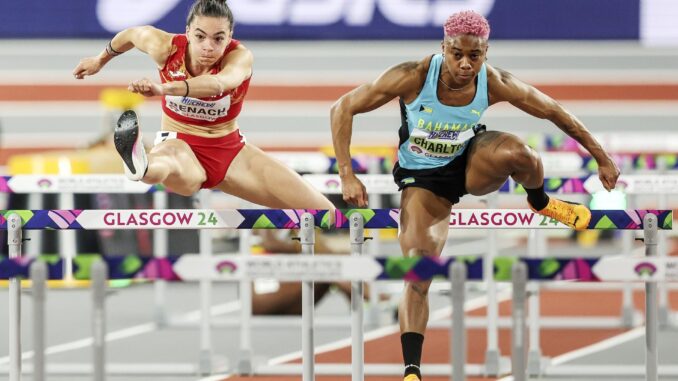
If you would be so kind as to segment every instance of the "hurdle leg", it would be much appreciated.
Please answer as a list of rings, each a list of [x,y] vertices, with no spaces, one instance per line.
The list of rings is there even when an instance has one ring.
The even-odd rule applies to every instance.
[[[201,374],[210,374],[212,370],[211,322],[211,315],[212,293],[211,281],[204,279],[199,281],[201,313],[199,369]],[[210,229],[201,229],[199,232],[199,254],[204,260],[208,260],[212,253],[212,237]],[[199,193],[200,208],[209,208],[211,191],[202,189]]]
[[[42,247],[43,230],[27,230],[25,234],[27,238],[30,242],[27,246],[25,251],[28,256],[32,258],[36,258],[40,256]],[[39,210],[44,208],[44,201],[43,203],[44,195],[42,194],[32,193],[28,195],[28,209],[35,210]]]
[[[364,378],[364,348],[363,315],[363,283],[360,281],[355,281],[351,283],[351,331],[352,343],[351,347],[352,359],[352,381],[362,381]],[[350,230],[351,256],[361,256],[363,252],[364,238],[364,221],[363,216],[359,213],[354,213],[350,218]]]
[[[17,381],[21,380],[21,368],[22,362],[21,355],[21,327],[20,323],[21,307],[20,290],[21,286],[19,277],[13,277],[9,279],[9,304],[8,308],[9,316],[9,381]],[[12,213],[7,217],[8,237],[8,250],[9,258],[13,259],[21,257],[22,235],[22,220],[18,214]]]
[[[93,304],[93,314],[92,318],[93,330],[93,381],[104,381],[106,376],[105,343],[106,328],[105,319],[105,309],[106,287],[108,275],[108,267],[105,261],[101,259],[94,262],[91,269]]]
[[[302,284],[302,330],[301,334],[302,344],[302,381],[315,381],[314,368],[314,334],[313,330],[314,302],[314,281],[304,281]],[[303,213],[301,220],[300,239],[302,250],[302,255],[308,255],[312,256],[314,253],[315,235],[313,214],[308,213]]]
[[[253,371],[252,358],[251,330],[252,306],[252,295],[251,280],[246,279],[239,282],[240,318],[240,350],[237,368],[237,373],[243,375],[252,375]],[[240,254],[246,257],[250,255],[250,243],[251,231],[243,229],[239,231],[239,250]]]
[[[646,344],[646,381],[658,381],[658,375],[657,333],[658,320],[657,282],[646,282],[646,314],[645,318],[646,330],[645,338]],[[647,257],[653,257],[657,256],[658,235],[658,219],[656,215],[652,214],[648,214],[643,218],[644,230],[645,253]]]
[[[378,327],[380,323],[379,297],[381,293],[382,286],[382,282],[369,282],[369,298],[367,317],[367,324],[371,327]],[[368,245],[369,255],[376,257],[381,255],[382,244],[379,231],[374,231],[371,238],[372,242]],[[368,166],[368,174],[373,175],[381,174],[380,157],[371,157]],[[368,194],[368,201],[371,208],[375,209],[379,209],[383,207],[382,199],[383,195],[378,193]]]
[[[159,328],[167,327],[168,321],[166,306],[166,296],[167,282],[162,279],[158,279],[153,282],[155,301],[154,319]],[[153,231],[153,254],[156,259],[163,259],[168,257],[168,231],[165,229],[157,229]],[[156,191],[153,195],[153,203],[154,209],[159,210],[167,209],[168,203],[168,194],[164,191]]]
[[[659,282],[658,286],[659,302],[658,319],[660,327],[668,327],[671,323],[671,315],[668,297],[668,290],[666,282]],[[665,258],[668,253],[668,245],[666,235],[664,232],[658,232],[658,255]],[[660,209],[668,209],[668,196],[666,193],[662,193],[659,197],[659,202],[658,204]],[[661,174],[666,174],[667,163],[664,157],[660,156],[658,159],[658,168]]]
[[[622,299],[621,324],[625,327],[630,328],[634,326],[636,313],[633,300],[633,285],[629,282],[623,282]],[[634,231],[622,231],[622,254],[630,257],[632,254],[634,239]]]
[[[465,265],[460,261],[454,261],[450,267],[449,271],[451,283],[452,323],[450,329],[450,363],[452,366],[452,372],[450,375],[450,381],[466,380],[466,374],[465,369],[467,348],[466,343],[465,310],[464,308],[466,292],[466,286],[467,270]]]
[[[488,234],[488,251],[483,264],[483,276],[487,291],[487,345],[485,355],[485,375],[496,376],[500,374],[501,362],[501,354],[498,345],[498,319],[499,319],[496,282],[494,280],[494,261],[498,254],[497,230],[493,229],[489,229]],[[488,195],[488,208],[497,208],[498,193],[494,192]]]
[[[60,255],[63,260],[63,278],[66,282],[74,280],[73,271],[73,265],[74,259],[77,253],[77,248],[76,231],[72,230],[61,230],[59,233],[59,251]],[[60,209],[74,209],[74,193],[62,193],[64,192],[58,194],[58,205]],[[72,175],[71,165],[69,159],[63,157],[59,159],[59,175]]]
[[[33,349],[34,353],[33,362],[33,380],[45,380],[45,312],[46,288],[46,283],[48,272],[47,263],[36,259],[31,265],[30,270],[30,275],[32,286],[33,316]]]
[[[527,367],[528,373],[531,376],[541,374],[542,366],[542,355],[540,347],[540,326],[539,322],[540,312],[540,284],[537,282],[530,282],[526,285],[529,292],[528,301],[529,323],[529,341]],[[532,242],[531,247],[530,257],[544,257],[546,253],[546,238],[541,230],[530,230],[530,238]]]
[[[622,326],[631,329],[635,324],[637,319],[636,317],[638,313],[635,308],[635,304],[633,298],[633,284],[629,282],[623,282],[622,299],[621,322]],[[622,231],[622,254],[629,256],[632,256],[635,238],[634,231]],[[624,157],[624,159],[620,166],[622,169],[622,173],[632,173],[637,172],[634,168],[632,160],[628,157]],[[635,195],[627,195],[627,208],[634,208],[637,202]]]
[[[526,358],[525,331],[525,324],[526,316],[525,305],[527,277],[527,267],[524,262],[517,262],[513,265],[512,272],[513,289],[512,310],[512,372],[514,381],[524,381],[527,379]]]

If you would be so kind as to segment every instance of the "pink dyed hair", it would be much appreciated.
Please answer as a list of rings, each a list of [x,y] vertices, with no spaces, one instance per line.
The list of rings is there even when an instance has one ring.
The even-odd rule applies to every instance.
[[[489,39],[490,29],[489,23],[486,18],[477,12],[469,10],[470,11],[461,11],[450,16],[446,21],[444,25],[444,32],[446,37],[453,37],[462,34],[468,34],[477,36],[485,39]]]

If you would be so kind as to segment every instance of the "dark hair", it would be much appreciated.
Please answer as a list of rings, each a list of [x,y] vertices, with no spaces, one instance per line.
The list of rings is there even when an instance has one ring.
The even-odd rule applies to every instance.
[[[233,30],[234,24],[234,18],[232,12],[227,4],[227,0],[196,0],[190,9],[187,19],[186,26],[190,25],[193,20],[196,16],[200,16],[220,18],[226,18],[230,25],[230,30]]]

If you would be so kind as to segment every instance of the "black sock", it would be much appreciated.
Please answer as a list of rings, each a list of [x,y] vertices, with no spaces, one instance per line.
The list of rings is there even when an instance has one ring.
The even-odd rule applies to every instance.
[[[401,341],[403,354],[403,358],[405,367],[404,376],[411,374],[414,374],[421,379],[420,366],[424,336],[418,333],[412,332],[406,332],[401,335]]]
[[[539,188],[531,189],[525,188],[526,194],[527,192],[527,197],[528,201],[533,208],[538,211],[544,209],[547,205],[549,201],[549,196],[544,192],[544,188],[543,184]]]

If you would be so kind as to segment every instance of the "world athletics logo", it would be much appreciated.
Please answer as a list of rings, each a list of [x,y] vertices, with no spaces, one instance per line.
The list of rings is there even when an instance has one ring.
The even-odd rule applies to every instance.
[[[639,277],[644,278],[650,278],[656,273],[657,269],[657,268],[653,263],[647,262],[641,262],[635,266],[634,270]]]
[[[233,274],[237,270],[237,266],[234,262],[226,260],[227,261],[222,261],[217,264],[216,267],[217,271],[221,274]]]
[[[44,178],[37,180],[37,186],[42,189],[48,189],[52,187],[52,182],[48,179]]]

